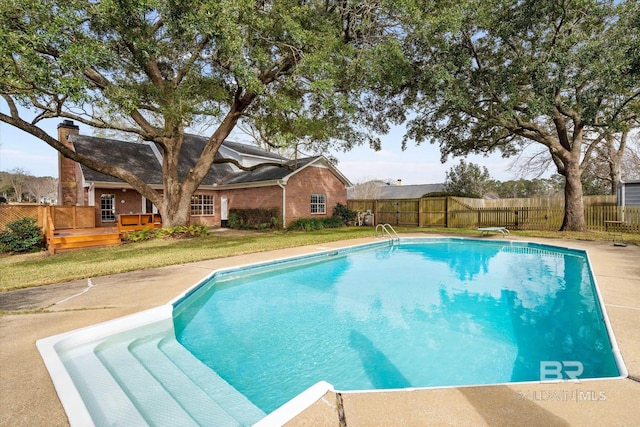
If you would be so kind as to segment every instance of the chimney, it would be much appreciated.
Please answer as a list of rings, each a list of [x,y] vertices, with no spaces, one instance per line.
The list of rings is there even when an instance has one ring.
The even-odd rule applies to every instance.
[[[60,152],[58,155],[58,179],[59,183],[58,188],[58,203],[64,206],[76,206],[81,198],[81,177],[79,164],[71,159],[65,158]],[[75,152],[73,144],[69,139],[69,134],[79,134],[79,127],[75,125],[72,120],[65,120],[58,125],[58,140],[63,144]]]
[[[397,179],[396,185],[399,186],[403,185],[402,184],[402,179]]]

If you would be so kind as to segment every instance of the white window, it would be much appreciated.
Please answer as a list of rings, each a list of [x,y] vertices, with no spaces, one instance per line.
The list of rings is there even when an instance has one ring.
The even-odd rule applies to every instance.
[[[115,194],[101,194],[101,222],[116,222],[115,207]]]
[[[202,194],[198,195],[193,195],[191,201],[191,216],[212,216],[215,214],[214,197],[213,195],[205,195]]]
[[[326,198],[324,194],[311,194],[311,214],[326,214]]]

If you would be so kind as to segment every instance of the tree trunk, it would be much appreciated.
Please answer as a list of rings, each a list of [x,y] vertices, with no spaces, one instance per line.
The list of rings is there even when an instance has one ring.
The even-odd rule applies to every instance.
[[[610,135],[607,139],[607,146],[610,170],[609,175],[611,183],[611,194],[615,196],[622,176],[622,164],[624,153],[626,149],[626,144],[628,135],[628,131],[623,131],[620,136],[620,143],[616,149],[615,142],[615,135]]]
[[[190,204],[186,208],[179,205],[183,204],[176,200],[178,198],[176,195],[170,196],[165,195],[163,198],[163,206],[158,208],[162,219],[162,224],[163,228],[179,226],[188,226],[190,217]]]
[[[582,188],[580,168],[576,166],[567,168],[565,177],[566,181],[565,186],[565,209],[563,221],[560,231],[585,231],[586,227],[584,215],[583,192]]]
[[[620,183],[622,174],[621,173],[621,164],[619,163],[615,163],[611,165],[610,180],[611,178],[611,187],[610,194],[612,195],[616,195],[619,184]]]

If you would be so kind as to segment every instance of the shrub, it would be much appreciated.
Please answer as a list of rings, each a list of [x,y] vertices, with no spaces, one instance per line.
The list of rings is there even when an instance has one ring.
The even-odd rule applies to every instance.
[[[349,223],[349,222],[354,221],[356,216],[356,212],[350,209],[346,206],[339,203],[337,203],[333,211],[333,217],[337,217],[341,218],[345,225]]]
[[[282,219],[280,216],[276,216],[271,218],[271,227],[274,229],[282,229]]]
[[[240,229],[242,225],[241,219],[239,214],[238,214],[234,211],[230,211],[228,215],[228,220],[227,224],[229,228],[236,229]]]
[[[299,218],[290,223],[287,229],[291,230],[310,231],[322,229],[324,228],[322,221],[320,219],[312,218]]]
[[[210,234],[209,231],[209,227],[205,225],[197,224],[193,224],[188,227],[188,234],[192,237],[197,237],[206,236]]]
[[[188,227],[184,226],[166,227],[168,228],[157,229],[145,228],[141,230],[128,232],[125,236],[126,241],[135,242],[150,240],[156,238],[172,238],[176,239],[181,238],[191,238],[209,235],[209,230],[206,225],[193,224]]]
[[[236,229],[262,229],[277,228],[281,225],[280,212],[278,208],[263,208],[259,209],[231,209],[228,218],[228,227]]]
[[[37,226],[34,218],[26,217],[7,224],[6,229],[0,232],[0,250],[4,252],[10,252],[14,253],[21,252],[27,252],[44,247],[44,240],[41,231],[41,227]]]
[[[337,228],[344,227],[346,223],[344,221],[342,217],[334,216],[330,217],[327,217],[322,220],[323,222],[324,228]]]
[[[333,217],[317,218],[300,218],[296,220],[291,222],[287,228],[287,230],[311,231],[324,229],[325,228],[339,228],[345,225],[341,217],[331,216]]]
[[[185,226],[178,226],[162,228],[155,231],[155,236],[158,238],[191,238],[196,237],[205,236],[209,234],[208,227],[204,225],[193,224],[187,227]]]
[[[143,228],[145,229],[134,231],[126,232],[123,237],[124,240],[131,242],[137,242],[150,240],[155,238],[155,230],[149,227]]]

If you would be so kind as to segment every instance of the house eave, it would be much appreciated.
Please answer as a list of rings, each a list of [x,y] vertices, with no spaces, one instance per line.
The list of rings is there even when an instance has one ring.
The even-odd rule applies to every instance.
[[[323,156],[319,156],[319,157],[315,159],[307,164],[293,171],[288,175],[283,178],[285,181],[297,173],[309,167],[315,166],[318,163],[323,163],[323,166],[331,170],[338,179],[343,183],[346,188],[353,186],[349,179],[340,172],[334,165],[329,162],[327,158]]]
[[[286,185],[288,179],[286,178],[276,180],[260,181],[244,183],[224,184],[200,185],[197,191],[204,190],[224,190],[228,189],[251,188],[274,186],[281,184]],[[87,187],[93,184],[95,188],[112,189],[132,189],[133,187],[129,184],[125,182],[115,182],[93,181],[85,181],[84,186]],[[149,184],[150,187],[157,190],[162,190],[164,186],[157,184]]]
[[[125,182],[117,182],[95,181],[84,181],[84,186],[87,187],[92,185],[96,188],[107,189],[134,189],[131,185]],[[156,190],[162,190],[163,188],[162,184],[147,184],[152,188]]]
[[[261,181],[242,183],[224,184],[204,186],[200,186],[199,189],[222,190],[228,190],[246,188],[255,188],[264,187],[275,186],[279,184],[286,185],[288,179],[286,176],[285,178],[276,180]]]

